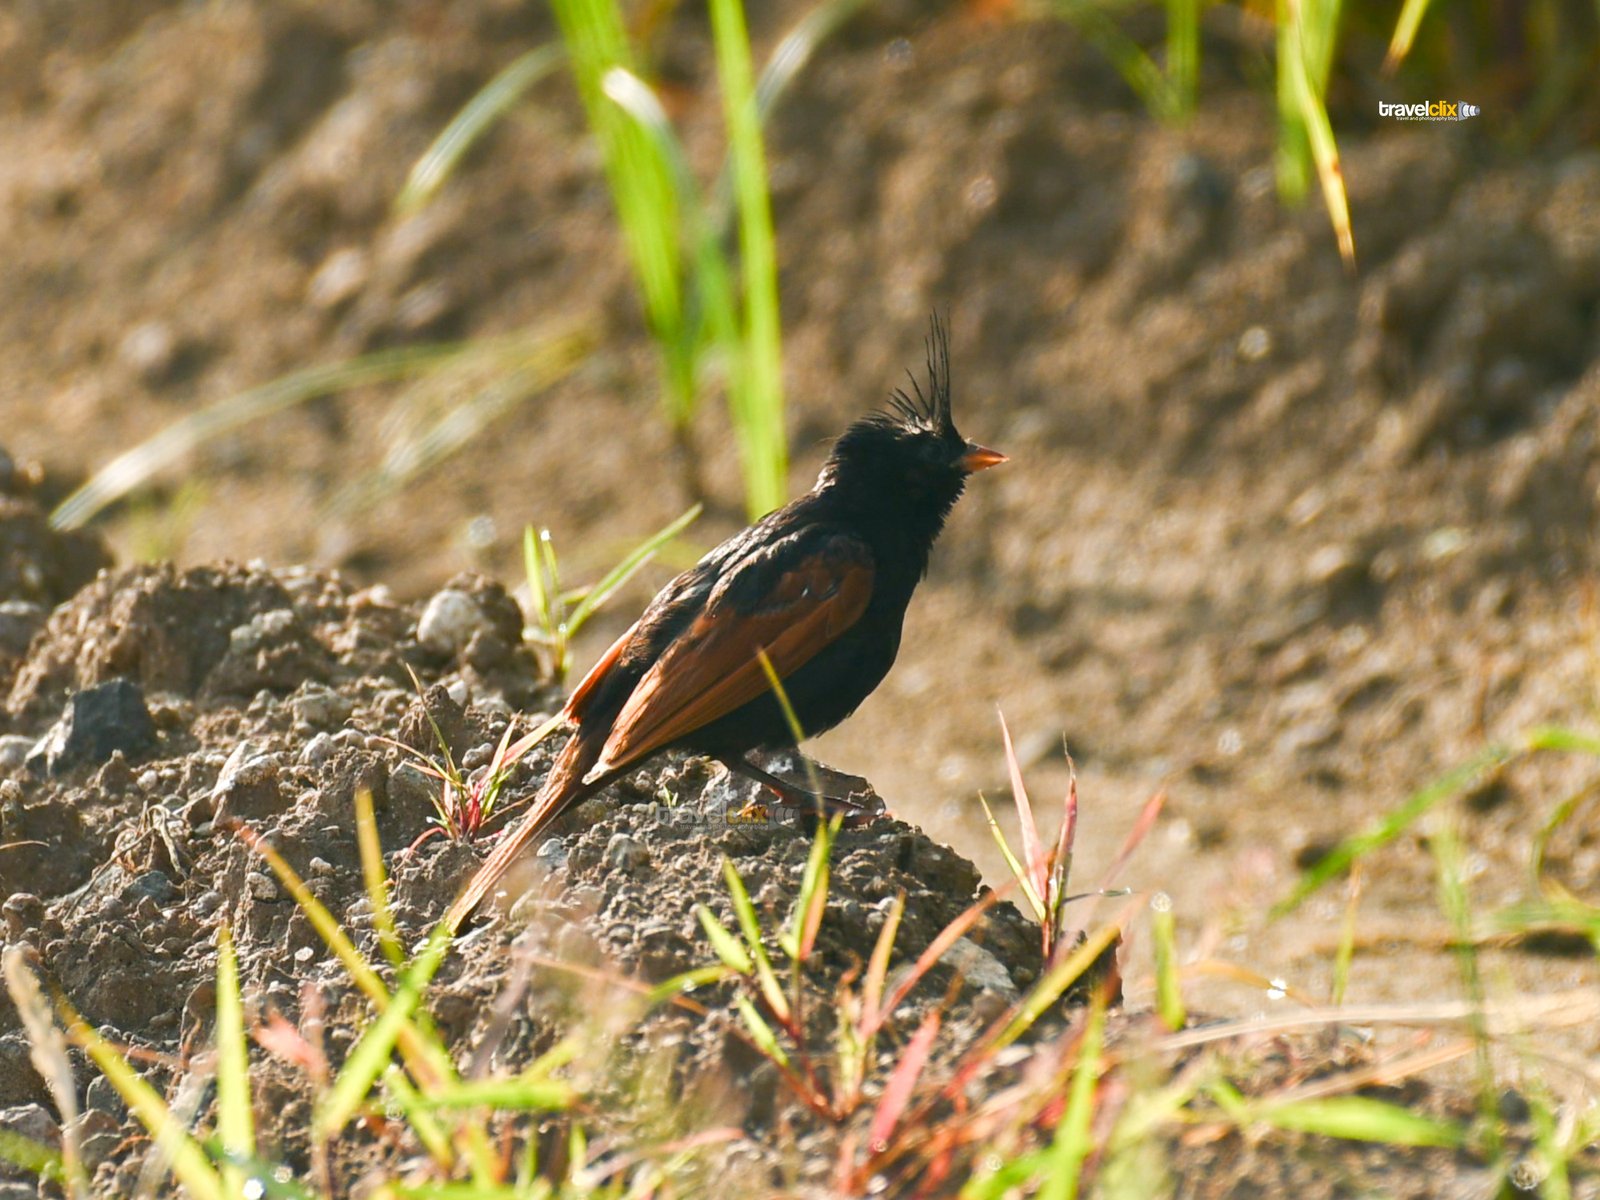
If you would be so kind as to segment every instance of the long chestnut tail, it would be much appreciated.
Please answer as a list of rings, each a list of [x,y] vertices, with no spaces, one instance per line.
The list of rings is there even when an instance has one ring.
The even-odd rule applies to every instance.
[[[529,812],[505,834],[449,908],[444,919],[453,934],[481,903],[529,843],[567,809],[591,795],[608,781],[603,779],[585,785],[583,778],[598,760],[601,746],[580,732],[571,737],[554,763]]]

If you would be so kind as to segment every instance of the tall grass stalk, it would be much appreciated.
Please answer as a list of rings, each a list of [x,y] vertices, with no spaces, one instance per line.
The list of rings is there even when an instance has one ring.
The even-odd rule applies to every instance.
[[[688,429],[704,374],[715,359],[725,366],[729,409],[741,449],[747,509],[755,517],[781,504],[786,494],[787,456],[784,434],[776,250],[768,196],[759,102],[740,0],[712,0],[711,17],[738,227],[738,287],[719,224],[712,219],[673,126],[628,42],[618,0],[552,0],[591,126],[599,140],[609,185],[652,334],[660,347],[667,374],[666,413],[683,450],[689,451]]]

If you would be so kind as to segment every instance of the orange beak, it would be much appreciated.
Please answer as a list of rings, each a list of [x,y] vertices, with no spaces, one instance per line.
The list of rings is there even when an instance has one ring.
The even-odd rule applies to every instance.
[[[957,462],[966,473],[974,473],[1008,461],[1008,457],[1002,453],[968,441],[964,455]]]

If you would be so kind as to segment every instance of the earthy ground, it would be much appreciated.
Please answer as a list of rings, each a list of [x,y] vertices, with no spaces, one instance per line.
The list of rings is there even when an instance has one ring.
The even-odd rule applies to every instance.
[[[914,607],[896,673],[820,755],[871,778],[897,816],[927,831],[861,835],[860,905],[897,870],[920,880],[925,938],[987,878],[1003,878],[975,795],[1005,796],[995,706],[1005,709],[1040,802],[1060,795],[1064,737],[1083,777],[1082,874],[1095,877],[1152,790],[1170,799],[1125,882],[1172,895],[1184,947],[1325,998],[1342,888],[1271,924],[1263,913],[1317,853],[1483,746],[1544,722],[1596,727],[1600,623],[1593,588],[1600,486],[1600,153],[1555,145],[1512,159],[1481,124],[1341,128],[1361,268],[1344,271],[1320,210],[1285,214],[1273,196],[1269,102],[1247,85],[1261,31],[1213,28],[1201,115],[1181,132],[1155,125],[1071,31],[891,6],[855,20],[805,70],[770,130],[796,487],[806,486],[832,435],[918,363],[927,311],[949,308],[961,427],[1014,460],[973,482]],[[487,590],[484,637],[432,656],[416,640],[417,602],[465,567],[512,584],[525,523],[551,527],[569,580],[587,580],[690,501],[656,405],[656,377],[581,116],[561,76],[537,88],[429,209],[402,219],[389,208],[414,158],[463,101],[513,55],[553,36],[541,11],[512,3],[133,5],[101,0],[72,21],[30,4],[0,14],[0,441],[45,479],[0,464],[0,733],[1,843],[0,877],[9,939],[29,941],[76,1003],[129,1040],[173,1050],[212,968],[206,930],[225,914],[249,931],[251,980],[287,1003],[328,965],[289,905],[254,882],[245,848],[213,836],[220,806],[266,824],[346,903],[359,895],[347,801],[355,781],[381,782],[391,851],[422,831],[425,802],[373,735],[399,736],[413,697],[401,662],[471,692],[464,748],[491,741],[509,714],[548,709],[503,594]],[[104,523],[116,560],[265,561],[275,568],[142,569],[67,600],[106,561],[94,539],[51,542],[36,507],[177,417],[289,371],[392,345],[574,327],[590,332],[582,360],[451,459],[391,486],[373,482],[439,407],[471,394],[365,389],[221,435]],[[706,960],[687,906],[715,894],[718,847],[792,871],[794,842],[742,832],[645,834],[657,890],[608,869],[612,833],[640,838],[639,816],[605,805],[567,849],[572,912],[601,957],[632,965]],[[1486,915],[1529,896],[1533,840],[1563,799],[1577,804],[1543,852],[1546,872],[1591,903],[1600,891],[1600,810],[1593,761],[1554,756],[1521,762],[1443,813],[1467,843],[1474,905]],[[1425,837],[1409,836],[1368,864],[1351,1000],[1433,1000],[1461,992]],[[96,693],[152,719],[120,763],[62,733],[57,764],[24,762],[79,688],[134,679],[144,694]],[[719,152],[704,30],[686,11],[660,47],[677,114],[708,174]],[[1486,959],[1495,989],[1535,994],[1596,985],[1594,954],[1558,939],[1493,947]],[[722,414],[708,404],[694,431],[713,509],[689,537],[703,547],[738,526],[737,472]],[[437,841],[400,869],[420,929],[467,866]],[[42,1101],[9,1008],[0,1009],[0,1109]],[[1265,1160],[1220,1154],[1194,1195],[1289,1188]],[[473,1036],[471,1003],[497,991],[489,942],[458,963],[452,1034]],[[581,669],[673,567],[662,562],[598,621],[575,655]],[[1195,1000],[1240,1015],[1291,1005],[1250,987],[1198,979]],[[1419,1158],[1387,1194],[1472,1195],[1471,1182]],[[1023,986],[1028,942],[1009,915],[984,942]],[[1126,968],[1130,1009],[1150,1002],[1137,945]],[[786,27],[781,5],[754,23],[763,49]],[[639,897],[677,896],[656,931]],[[1561,1047],[1592,1056],[1596,1034],[1581,1030]],[[532,1017],[512,1049],[546,1037]]]

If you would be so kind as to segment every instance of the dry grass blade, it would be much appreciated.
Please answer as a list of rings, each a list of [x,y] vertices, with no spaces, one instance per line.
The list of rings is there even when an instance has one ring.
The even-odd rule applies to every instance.
[[[1001,712],[999,716],[1009,780],[1017,812],[1023,849],[1024,885],[1040,912],[1044,914],[1048,885],[1049,867],[1039,838],[1037,826],[1009,729]]]
[[[1450,1026],[1466,1026],[1480,1013],[1485,1031],[1492,1039],[1558,1028],[1579,1028],[1600,1023],[1600,995],[1590,989],[1582,988],[1507,1001],[1488,1001],[1481,1006],[1463,1001],[1382,1005],[1347,1005],[1340,1007],[1309,1008],[1301,1012],[1223,1022],[1171,1034],[1158,1040],[1154,1048],[1165,1053],[1238,1038],[1263,1036],[1331,1025]]]
[[[395,211],[407,215],[428,203],[449,178],[462,158],[490,127],[518,101],[528,89],[548,75],[561,62],[564,52],[560,46],[546,45],[523,53],[502,70],[462,108],[413,166],[402,191],[395,202]]]
[[[885,1012],[882,999],[891,953],[905,909],[906,896],[903,890],[898,892],[874,946],[863,981],[859,1033],[863,1041],[875,1034],[881,1023]]]
[[[20,946],[7,946],[1,961],[7,990],[15,1005],[28,1039],[30,1061],[45,1083],[61,1119],[62,1135],[62,1166],[68,1188],[73,1196],[87,1196],[88,1182],[76,1138],[77,1095],[65,1038],[53,1020],[49,1006]]]
[[[941,1023],[938,1010],[928,1013],[904,1050],[889,1078],[873,1116],[868,1135],[869,1151],[879,1155],[888,1149],[890,1138],[910,1101],[918,1080],[927,1062]]]
[[[873,1029],[879,1028],[922,978],[1001,896],[999,890],[991,890],[952,921],[930,942],[903,976],[885,1001],[874,1019]]]
[[[50,524],[59,530],[74,530],[191,451],[231,430],[316,397],[446,368],[469,355],[483,354],[483,347],[468,343],[454,346],[420,346],[379,352],[328,366],[312,366],[196,411],[114,458],[62,502],[50,516]]]

